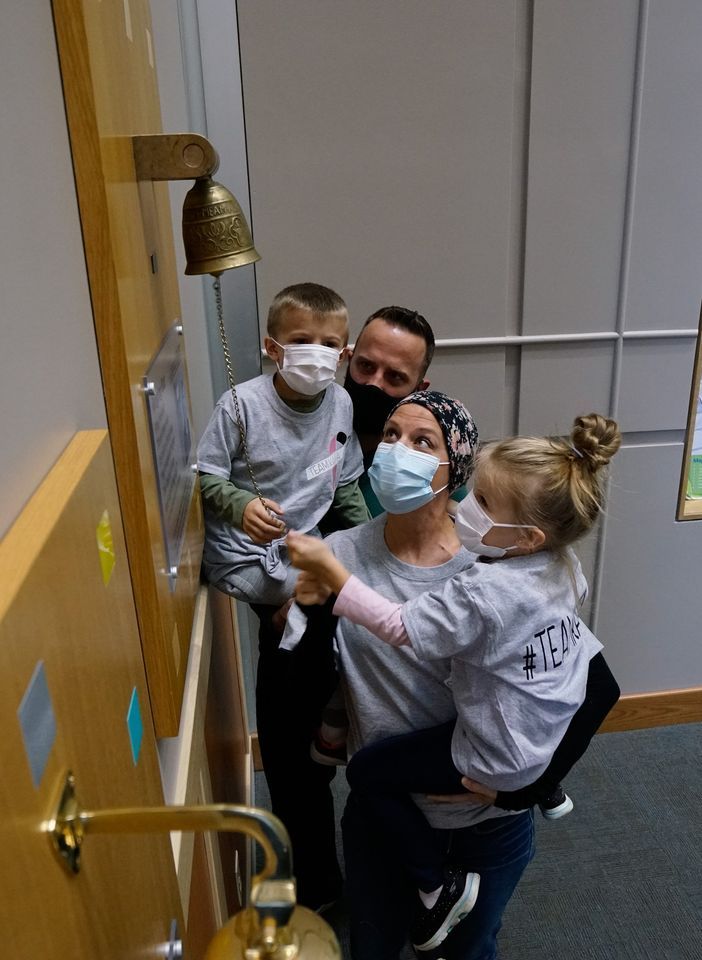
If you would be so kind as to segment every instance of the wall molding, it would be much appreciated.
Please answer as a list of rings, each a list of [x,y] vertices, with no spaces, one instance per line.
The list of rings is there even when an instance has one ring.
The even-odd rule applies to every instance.
[[[688,689],[656,692],[647,694],[634,694],[622,696],[597,733],[620,732],[688,723],[702,723],[702,687]],[[263,770],[257,732],[251,733],[251,748],[255,771],[259,772]]]
[[[647,694],[634,694],[622,696],[600,728],[599,732],[620,732],[629,730],[687,723],[702,722],[702,687],[688,689],[656,692]]]
[[[662,339],[697,339],[698,330],[690,328],[678,329],[641,329],[619,332],[615,330],[574,333],[507,335],[488,337],[462,338],[440,338],[435,341],[435,349],[450,348],[527,345],[539,344],[631,340]]]

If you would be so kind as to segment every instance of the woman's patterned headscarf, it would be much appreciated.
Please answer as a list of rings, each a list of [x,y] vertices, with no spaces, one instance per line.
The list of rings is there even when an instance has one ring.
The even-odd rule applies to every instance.
[[[478,450],[479,441],[477,429],[471,415],[463,403],[437,391],[418,391],[401,400],[393,409],[390,415],[401,406],[405,404],[416,404],[424,407],[434,415],[442,430],[447,445],[449,462],[449,488],[452,492],[465,483],[472,473],[474,458]]]

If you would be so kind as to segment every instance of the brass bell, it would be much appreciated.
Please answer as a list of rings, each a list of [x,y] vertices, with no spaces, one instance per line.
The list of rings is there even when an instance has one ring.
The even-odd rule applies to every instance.
[[[187,264],[185,272],[188,276],[210,274],[217,276],[227,269],[235,268],[258,261],[260,256],[254,247],[250,231],[238,201],[228,189],[216,182],[209,175],[198,179],[186,195],[183,206],[182,229]]]
[[[215,934],[207,949],[205,960],[341,960],[341,952],[336,936],[325,920],[309,909],[297,905],[287,926],[279,927],[269,921],[261,921],[253,909],[249,908],[235,915]]]

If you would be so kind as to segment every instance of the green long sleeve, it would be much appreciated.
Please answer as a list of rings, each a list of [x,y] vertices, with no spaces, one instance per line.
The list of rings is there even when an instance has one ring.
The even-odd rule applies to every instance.
[[[342,486],[337,486],[331,509],[334,513],[337,521],[336,529],[346,529],[363,523],[372,518],[363,496],[357,479]]]
[[[250,501],[257,499],[256,494],[238,487],[225,478],[205,473],[199,473],[202,500],[204,505],[219,518],[242,530],[243,512]]]

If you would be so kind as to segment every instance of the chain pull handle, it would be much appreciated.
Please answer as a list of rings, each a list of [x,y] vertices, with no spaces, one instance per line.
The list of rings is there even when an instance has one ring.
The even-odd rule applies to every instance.
[[[215,296],[218,327],[222,346],[228,383],[233,399],[236,421],[240,434],[242,447],[247,468],[255,493],[271,518],[276,521],[280,522],[280,518],[270,509],[265,499],[256,479],[248,450],[246,430],[244,426],[239,405],[231,358],[224,323],[220,275],[215,275],[213,284]]]

